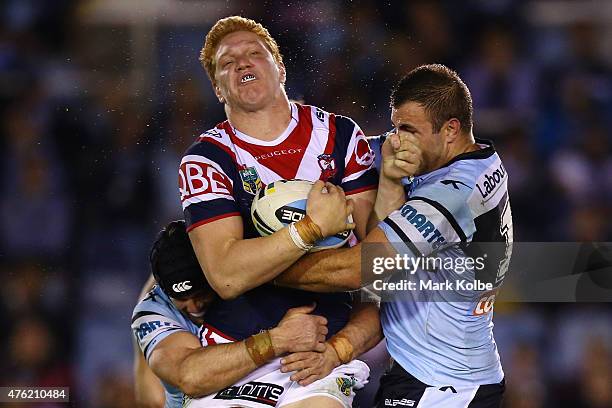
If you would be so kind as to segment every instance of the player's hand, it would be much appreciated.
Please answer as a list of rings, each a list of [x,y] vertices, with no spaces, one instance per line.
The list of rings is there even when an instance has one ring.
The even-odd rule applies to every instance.
[[[416,175],[421,172],[423,164],[423,158],[421,146],[419,139],[415,136],[407,132],[391,133],[386,139],[381,149],[382,157],[382,174],[389,179],[395,180]]]
[[[309,351],[323,351],[325,348],[325,338],[328,332],[327,326],[327,320],[325,317],[309,314],[315,309],[316,303],[311,305],[289,309],[277,326],[269,331],[276,357],[286,353]]]
[[[343,189],[328,182],[319,181],[315,182],[308,195],[306,213],[319,228],[324,237],[332,236],[343,231],[355,228],[355,224],[347,221],[348,216],[352,214],[353,210],[353,201],[346,199]]]
[[[337,354],[333,347],[326,343],[324,352],[300,352],[291,354],[281,359],[281,372],[296,372],[289,377],[293,381],[297,381],[300,385],[305,386],[329,375],[333,369],[339,366],[340,362]]]

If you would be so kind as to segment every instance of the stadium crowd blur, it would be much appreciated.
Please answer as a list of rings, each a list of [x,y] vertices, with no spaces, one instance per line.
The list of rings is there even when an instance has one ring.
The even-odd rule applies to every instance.
[[[371,136],[390,129],[388,98],[390,87],[404,72],[422,63],[441,62],[457,70],[471,89],[475,108],[475,136],[493,139],[508,168],[516,241],[612,241],[612,105],[612,2],[487,1],[374,1],[252,2],[146,0],[128,1],[5,0],[0,7],[0,96],[2,176],[0,200],[1,338],[0,385],[70,386],[73,406],[132,407],[130,314],[138,292],[148,273],[148,247],[156,231],[170,220],[182,217],[177,190],[177,162],[193,138],[225,117],[197,60],[205,33],[217,18],[238,13],[262,21],[279,42],[288,70],[288,96],[352,117]],[[514,303],[496,307],[495,330],[508,382],[505,407],[612,407],[612,304],[578,304]]]

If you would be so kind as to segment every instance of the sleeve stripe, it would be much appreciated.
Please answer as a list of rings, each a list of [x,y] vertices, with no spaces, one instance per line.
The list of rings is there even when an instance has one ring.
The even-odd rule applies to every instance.
[[[242,215],[238,212],[230,212],[232,213],[227,213],[223,214],[213,217],[202,220],[194,224],[193,224],[186,229],[187,232],[189,232],[196,228],[200,226],[220,219],[227,218],[234,216],[240,216]]]
[[[467,242],[467,237],[462,229],[452,214],[440,203],[434,200],[425,197],[417,196],[412,196],[407,201],[419,200],[429,204],[438,210],[447,220],[451,225],[457,234],[460,238],[462,242]]]
[[[132,317],[132,324],[138,319],[142,317],[151,315],[155,315],[164,316],[161,314],[156,312],[146,311],[143,311],[139,312]]]
[[[400,227],[391,219],[388,216],[383,222],[393,229],[393,231],[397,234],[413,253],[419,256],[423,257],[423,255],[414,244],[408,237]]]
[[[148,353],[147,355],[150,346],[154,343],[154,341],[150,341],[145,348],[143,352],[144,355],[148,362]],[[176,328],[170,328],[164,331],[163,333],[165,333],[178,330],[185,331],[185,330],[186,329],[174,327]]]

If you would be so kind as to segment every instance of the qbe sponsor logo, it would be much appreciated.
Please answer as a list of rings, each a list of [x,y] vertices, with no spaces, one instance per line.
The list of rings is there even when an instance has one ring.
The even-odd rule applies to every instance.
[[[181,164],[179,171],[179,188],[181,195],[181,201],[198,195],[210,193],[231,196],[232,194],[232,184],[229,178],[218,170],[213,166],[207,163],[194,161],[188,161]]]

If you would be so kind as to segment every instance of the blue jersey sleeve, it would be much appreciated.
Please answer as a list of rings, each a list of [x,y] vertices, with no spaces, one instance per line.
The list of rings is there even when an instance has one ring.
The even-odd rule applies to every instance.
[[[133,311],[131,328],[137,342],[147,361],[155,347],[165,338],[174,333],[182,331],[188,332],[197,335],[198,330],[197,326],[180,314],[180,312],[169,303],[169,299],[161,294],[161,291],[157,286],[144,298],[137,304]]]

